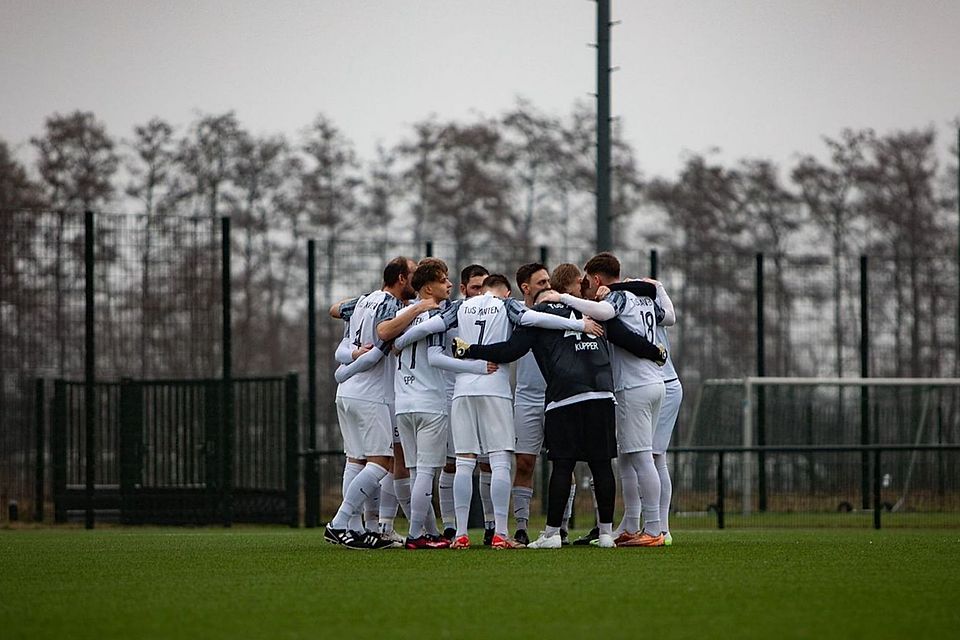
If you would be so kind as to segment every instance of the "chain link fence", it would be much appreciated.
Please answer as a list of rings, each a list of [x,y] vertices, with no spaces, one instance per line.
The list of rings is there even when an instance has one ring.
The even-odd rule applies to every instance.
[[[678,325],[671,329],[672,354],[686,391],[674,445],[693,446],[738,443],[737,424],[738,401],[702,386],[707,379],[756,375],[761,331],[766,376],[857,376],[860,370],[861,277],[859,256],[794,255],[706,254],[678,250],[651,252],[641,246],[618,251],[624,276],[655,275],[665,283],[678,311]],[[221,374],[222,347],[220,220],[204,217],[97,214],[97,378],[212,378]],[[21,211],[0,213],[0,416],[0,495],[5,506],[13,499],[26,514],[35,500],[36,378],[78,378],[82,375],[84,331],[82,213]],[[347,239],[317,229],[318,378],[317,442],[300,445],[325,452],[341,449],[334,401],[333,352],[342,335],[341,322],[327,317],[326,309],[337,300],[378,289],[384,264],[398,254],[418,259],[430,253],[448,262],[453,281],[466,264],[479,263],[512,279],[519,264],[544,260],[551,268],[564,261],[582,266],[593,252],[586,242],[571,241],[560,247],[426,243],[425,247],[390,238],[375,241]],[[915,258],[893,255],[868,257],[869,373],[876,376],[954,376],[957,368],[958,265],[947,256]],[[238,223],[232,232],[232,311],[234,372],[240,375],[304,372],[307,365],[306,238],[253,230]],[[791,410],[770,421],[768,444],[828,440],[806,435],[806,413]],[[816,421],[826,425],[855,424],[851,391],[834,404],[815,397],[794,400],[811,412],[829,412]],[[887,413],[881,443],[910,442],[912,404],[903,401],[904,418]],[[326,512],[340,487],[338,461],[322,462]],[[938,418],[942,442],[960,442],[956,409]],[[845,427],[837,427],[835,443],[849,438]],[[581,491],[580,510],[589,511],[589,497]],[[758,296],[763,292],[762,317],[758,312]]]

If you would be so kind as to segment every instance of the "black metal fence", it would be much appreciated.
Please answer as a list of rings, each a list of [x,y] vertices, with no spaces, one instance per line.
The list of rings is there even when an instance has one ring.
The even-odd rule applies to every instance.
[[[417,258],[430,253],[447,261],[453,273],[472,261],[512,276],[519,264],[531,261],[584,263],[592,251],[581,239],[553,247],[431,243],[421,247],[393,239],[359,240],[319,234],[313,271],[308,274],[305,238],[256,233],[245,227],[224,235],[224,221],[216,217],[97,215],[94,251],[96,379],[190,379],[300,371],[305,408],[300,440],[305,451],[337,451],[341,446],[334,402],[333,353],[343,328],[324,313],[333,301],[379,288],[383,264],[398,253]],[[942,376],[957,375],[958,266],[948,257],[871,256],[864,262],[858,257],[688,253],[680,251],[651,251],[618,237],[624,276],[653,274],[664,281],[678,309],[679,324],[671,330],[672,353],[686,391],[674,445],[736,444],[711,427],[712,415],[691,415],[702,383],[708,379],[759,375],[833,375]],[[3,212],[4,241],[0,249],[0,500],[19,502],[21,514],[37,513],[37,462],[37,441],[51,436],[37,429],[36,380],[69,379],[84,376],[85,279],[83,215],[77,212]],[[857,406],[846,396],[834,404],[812,399],[801,409],[776,417],[776,403],[771,398],[766,445],[856,443],[860,441],[828,437],[854,429]],[[899,405],[903,419],[881,407],[874,443],[902,444],[911,427],[912,399]],[[312,275],[316,290],[316,384],[309,386],[307,284]],[[939,437],[923,443],[960,443],[957,404],[940,406]],[[342,464],[319,460],[319,472],[331,475],[322,485],[337,488]],[[316,388],[316,404],[309,403],[310,390]],[[814,415],[812,434],[807,420]]]
[[[812,445],[749,447],[679,447],[669,452],[673,481],[672,524],[682,527],[714,524],[717,528],[753,526],[774,527],[784,526],[863,527],[960,527],[960,444],[949,445]],[[863,460],[870,480],[868,506],[860,508],[861,477]],[[761,510],[759,494],[752,488],[760,484],[760,476],[766,476],[767,507]],[[906,465],[912,471],[895,482],[891,480],[893,473]]]
[[[124,380],[118,383],[98,383],[95,387],[95,457],[94,507],[102,514],[126,523],[204,524],[218,522],[266,522],[298,524],[299,485],[298,376],[292,373],[285,378],[248,378],[232,380],[235,401],[232,421],[223,420],[223,381],[219,379],[181,380]],[[50,496],[56,522],[64,522],[87,508],[86,479],[88,460],[86,448],[86,391],[84,383],[55,380],[50,407],[50,448],[37,450],[37,460],[52,460]],[[42,465],[38,467],[38,480],[44,476]],[[230,433],[223,427],[232,424]]]

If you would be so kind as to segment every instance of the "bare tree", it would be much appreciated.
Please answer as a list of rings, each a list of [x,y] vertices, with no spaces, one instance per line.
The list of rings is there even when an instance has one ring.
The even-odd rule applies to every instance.
[[[119,163],[113,139],[108,135],[105,125],[97,121],[91,112],[76,111],[66,115],[55,114],[45,119],[45,130],[43,136],[31,138],[31,143],[37,150],[37,167],[46,191],[45,200],[58,211],[59,218],[56,233],[54,274],[56,302],[56,333],[59,346],[58,365],[60,376],[66,375],[66,344],[63,307],[64,294],[63,249],[68,241],[66,237],[66,210],[80,211],[99,208],[106,204],[114,194],[112,180]]]

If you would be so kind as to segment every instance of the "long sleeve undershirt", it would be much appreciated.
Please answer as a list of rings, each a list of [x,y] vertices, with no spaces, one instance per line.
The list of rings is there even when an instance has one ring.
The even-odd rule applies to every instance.
[[[374,348],[365,353],[349,364],[342,365],[335,371],[335,378],[338,383],[342,383],[358,373],[365,371],[373,367],[384,357],[385,353],[381,348]]]
[[[487,373],[487,366],[485,361],[479,360],[457,360],[445,354],[442,346],[438,346],[429,347],[427,352],[429,364],[434,367],[458,373],[468,373],[482,375]]]
[[[560,295],[560,301],[565,304],[599,321],[606,321],[616,316],[616,312],[613,306],[609,303],[605,301],[596,302],[587,300],[565,293]]]

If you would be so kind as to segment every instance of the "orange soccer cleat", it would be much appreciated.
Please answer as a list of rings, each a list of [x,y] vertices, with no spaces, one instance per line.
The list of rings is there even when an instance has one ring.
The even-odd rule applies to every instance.
[[[457,537],[450,543],[449,548],[454,549],[469,549],[470,545],[470,541],[468,535],[462,535]]]
[[[664,546],[664,537],[662,533],[654,536],[644,532],[625,541],[616,545],[619,547],[660,547]]]
[[[491,547],[497,549],[522,549],[526,546],[507,537],[503,537],[497,534],[495,534],[492,539],[491,543]]]

